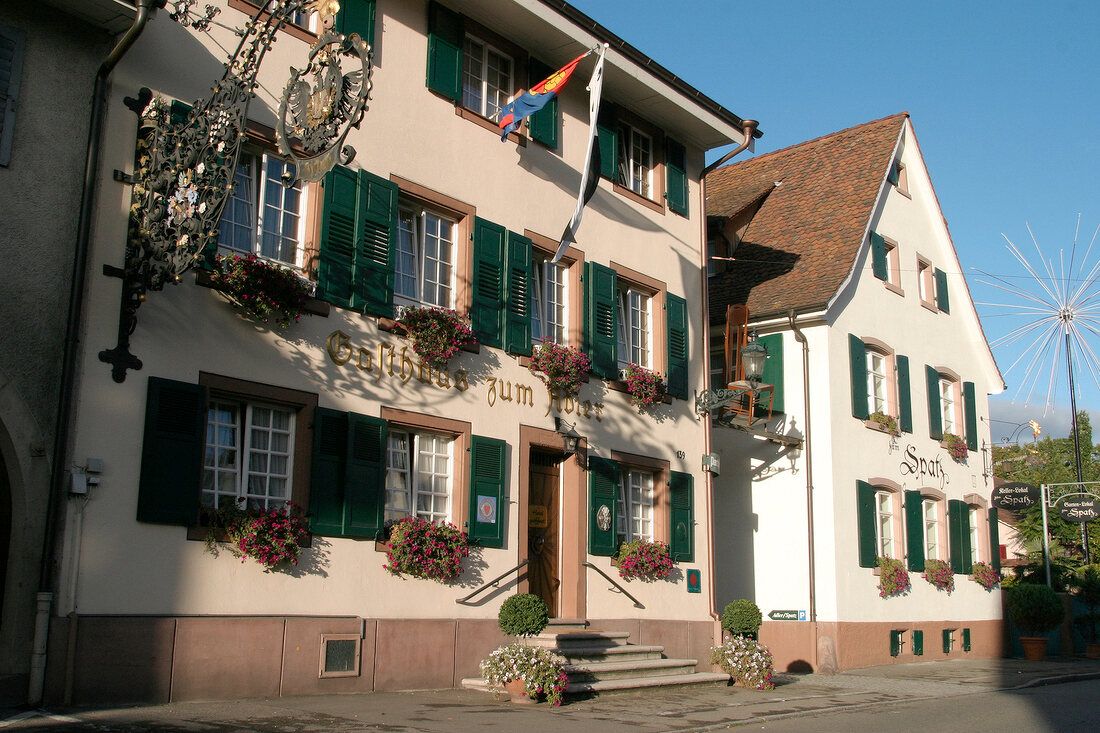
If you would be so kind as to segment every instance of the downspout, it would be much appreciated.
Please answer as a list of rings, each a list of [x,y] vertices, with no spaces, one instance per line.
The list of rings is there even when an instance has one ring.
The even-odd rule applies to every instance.
[[[93,91],[82,193],[78,215],[78,225],[70,290],[51,470],[50,488],[47,500],[46,521],[39,580],[39,591],[36,595],[36,613],[28,689],[28,704],[37,706],[43,697],[50,612],[53,599],[52,585],[59,509],[65,496],[69,437],[78,350],[78,334],[82,318],[86,267],[90,245],[96,177],[99,165],[100,141],[105,121],[108,81],[111,72],[137,40],[154,11],[165,6],[166,0],[136,0],[137,13],[131,26],[118,41],[97,72]]]
[[[809,349],[808,340],[802,331],[797,327],[794,309],[790,309],[787,314],[789,324],[797,342],[802,345],[802,357],[804,400],[804,429],[803,433],[806,483],[807,531],[808,549],[808,584],[809,600],[808,617],[813,633],[813,643],[811,647],[814,672],[819,668],[816,604],[816,573],[813,486],[813,476],[811,422],[811,408],[809,370]]]
[[[716,162],[704,167],[700,174],[701,248],[700,252],[701,264],[703,332],[702,337],[702,354],[704,354],[704,389],[710,389],[710,371],[709,367],[710,339],[708,265],[707,251],[706,175],[723,163],[750,146],[759,123],[754,120],[743,120],[743,143]],[[716,606],[714,544],[715,527],[713,509],[713,473],[706,471],[706,496],[707,514],[710,524],[707,534],[707,553],[709,588],[709,613],[715,624],[715,644],[721,644],[720,618]],[[709,455],[711,451],[711,419],[709,413],[704,416],[704,455]]]

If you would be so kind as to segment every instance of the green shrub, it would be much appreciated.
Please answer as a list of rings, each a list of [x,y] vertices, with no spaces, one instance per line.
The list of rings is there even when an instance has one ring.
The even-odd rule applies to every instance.
[[[744,599],[738,599],[726,605],[723,611],[721,621],[723,628],[732,634],[740,636],[748,636],[755,639],[762,623],[762,615],[760,609],[754,602]]]
[[[547,606],[540,597],[532,594],[517,594],[505,600],[498,614],[498,625],[505,634],[524,637],[537,635],[545,628],[549,621]]]
[[[1064,604],[1052,588],[1044,585],[1021,584],[1010,588],[1006,592],[1006,604],[1009,617],[1018,628],[1023,636],[1035,637],[1044,635],[1061,624],[1065,616]]]

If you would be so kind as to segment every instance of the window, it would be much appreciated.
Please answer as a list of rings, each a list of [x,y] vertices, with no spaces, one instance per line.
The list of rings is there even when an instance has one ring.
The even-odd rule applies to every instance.
[[[391,428],[388,433],[386,461],[386,495],[385,522],[396,521],[408,516],[416,516],[435,523],[451,521],[450,509],[453,439],[449,436],[425,432],[414,432]]]
[[[550,342],[560,345],[566,345],[568,328],[568,290],[567,281],[569,268],[564,262],[550,263],[550,256],[536,252],[533,256],[532,279],[533,290],[532,307],[532,343]]]
[[[876,547],[879,557],[894,557],[894,541],[893,524],[894,520],[893,509],[893,493],[888,491],[875,491],[875,513]]]
[[[877,412],[890,415],[890,409],[888,396],[890,360],[886,355],[871,349],[867,349],[867,384],[869,405],[872,412]]]
[[[205,453],[201,505],[208,508],[220,508],[235,504],[240,498],[245,500],[241,508],[262,511],[280,507],[289,500],[293,462],[292,447],[294,440],[294,413],[289,409],[243,401],[218,400],[208,403]]]
[[[653,541],[654,473],[633,469],[627,469],[623,471],[618,494],[617,531],[619,542],[627,542],[639,539]]]
[[[297,10],[290,13],[287,19],[292,23],[306,29],[311,29],[311,17],[314,13],[310,10]],[[268,12],[273,12],[273,6],[278,4],[277,0],[270,0],[263,9]]]
[[[956,383],[948,378],[941,377],[939,381],[939,396],[943,431],[946,433],[958,434],[958,428],[956,418]]]
[[[908,196],[909,194],[906,167],[899,161],[895,160],[891,168],[889,175],[889,181],[895,187],[898,192]]]
[[[617,359],[619,367],[624,368],[631,363],[650,369],[652,365],[651,343],[652,337],[651,310],[651,296],[632,287],[628,286],[619,288],[618,295]]]
[[[938,501],[931,499],[923,499],[921,503],[923,520],[924,534],[925,560],[940,559],[939,546]]]
[[[645,198],[653,199],[653,162],[654,154],[652,137],[629,125],[621,124],[617,128],[618,152],[618,168],[616,182]]]
[[[256,151],[242,151],[235,175],[235,187],[220,221],[219,248],[239,253],[250,253],[294,267],[298,266],[300,258],[300,243],[304,240],[303,194],[301,183],[296,181],[292,187],[286,188],[282,182],[284,173],[293,175],[294,167],[264,152]]]
[[[935,302],[933,271],[930,263],[918,257],[917,267],[918,285],[919,296],[922,304],[929,306],[933,306]]]
[[[898,248],[898,244],[889,240],[885,240],[885,250],[887,262],[887,283],[900,289],[901,284],[900,279],[900,265]]]
[[[488,118],[498,118],[501,109],[509,100],[514,90],[513,83],[513,63],[512,58],[474,36],[467,35],[463,46],[463,78],[462,101],[463,106]]]
[[[399,212],[394,285],[395,302],[404,305],[422,305],[449,308],[454,308],[454,258],[456,225],[454,221],[421,207],[403,208]]]
[[[977,563],[980,559],[979,546],[979,524],[978,520],[979,514],[979,508],[975,506],[971,505],[968,512],[970,545],[970,555],[971,563]]]

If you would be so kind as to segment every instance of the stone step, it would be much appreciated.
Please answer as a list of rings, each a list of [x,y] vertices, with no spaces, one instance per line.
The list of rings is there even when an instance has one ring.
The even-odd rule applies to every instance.
[[[554,618],[550,619],[546,630],[553,632],[576,631],[586,631],[589,627],[589,623],[587,619],[574,619]]]
[[[627,692],[635,690],[658,687],[664,688],[703,685],[717,686],[728,684],[729,674],[701,672],[692,674],[608,679],[610,680],[569,682],[566,690],[566,694],[602,694],[614,692]]]
[[[571,663],[577,664],[631,660],[662,659],[664,648],[660,646],[650,646],[627,644],[608,647],[599,646],[588,649],[582,646],[572,647],[565,652],[557,651]]]
[[[571,682],[590,682],[619,679],[690,675],[694,673],[697,662],[695,659],[658,659],[636,659],[579,663],[570,662],[564,667]]]
[[[629,632],[581,631],[568,631],[562,632],[544,631],[538,635],[530,638],[527,642],[533,646],[561,649],[566,649],[572,646],[599,647],[609,647],[628,644]]]

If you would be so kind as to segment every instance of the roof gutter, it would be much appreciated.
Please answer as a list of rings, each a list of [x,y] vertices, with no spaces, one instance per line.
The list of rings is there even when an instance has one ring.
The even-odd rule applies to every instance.
[[[52,593],[59,508],[64,498],[68,459],[68,447],[78,351],[78,334],[83,312],[85,277],[91,237],[91,226],[102,133],[105,125],[109,75],[136,41],[156,9],[165,7],[166,0],[136,0],[137,13],[131,25],[100,66],[95,79],[90,117],[83,187],[78,215],[78,226],[70,290],[51,470],[36,608],[36,616],[28,693],[28,704],[37,705],[42,699],[45,678],[46,650]]]
[[[710,172],[722,165],[727,161],[749,147],[753,140],[754,136],[759,136],[757,129],[759,123],[754,120],[742,120],[742,128],[744,135],[744,139],[741,145],[726,154],[718,160],[705,167],[699,176],[703,178]]]

